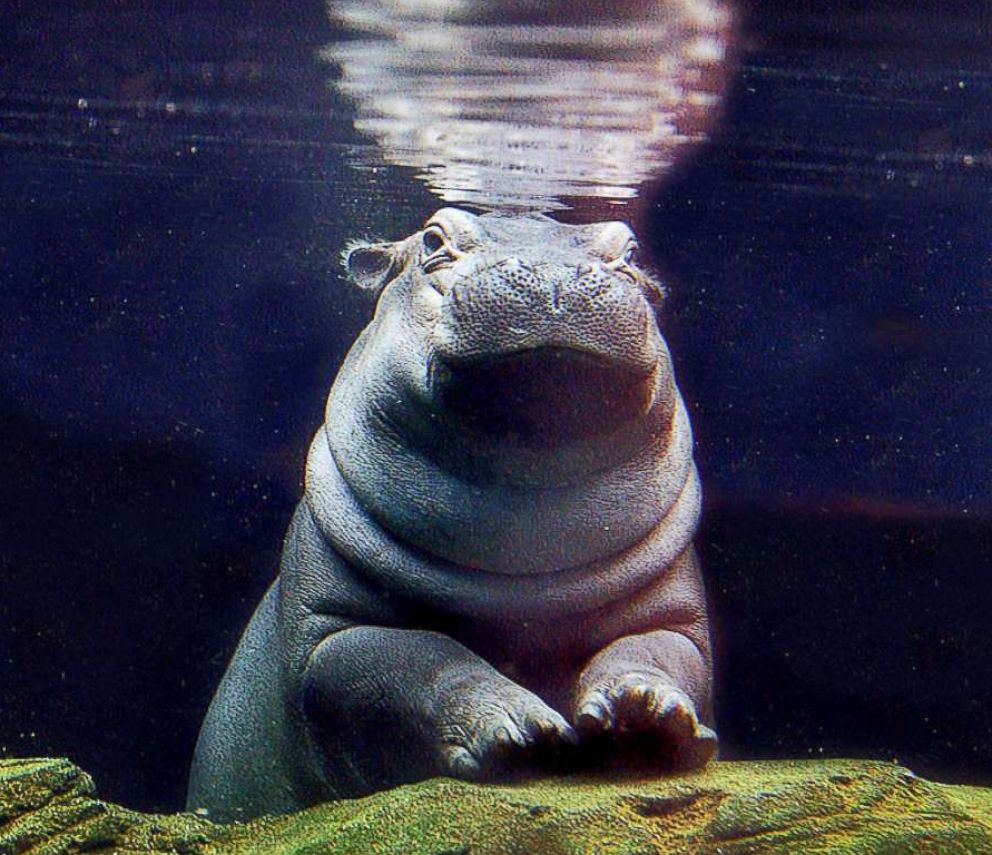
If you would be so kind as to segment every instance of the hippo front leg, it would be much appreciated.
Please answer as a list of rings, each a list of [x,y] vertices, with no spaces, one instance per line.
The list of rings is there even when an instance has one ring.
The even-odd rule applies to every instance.
[[[656,627],[652,630],[620,636],[592,656],[579,673],[573,688],[572,717],[585,745],[602,748],[606,757],[660,769],[683,770],[701,767],[714,756],[717,748],[717,736],[710,727],[712,672],[704,592],[695,551],[690,547],[668,566],[655,583],[628,604],[625,617],[635,625]]]
[[[693,769],[703,766],[717,751],[716,733],[703,722],[708,717],[710,682],[708,659],[699,646],[686,635],[674,630],[659,630],[618,639],[594,656],[580,674],[574,694],[573,713],[576,725],[584,741],[608,745],[609,754],[618,752],[627,760],[673,770]]]
[[[359,626],[338,631],[322,641],[311,656],[303,681],[303,708],[324,782],[335,781],[331,797],[354,795],[436,775],[480,779],[542,764],[554,756],[560,743],[576,741],[570,725],[536,695],[508,679],[463,645],[438,632]]]

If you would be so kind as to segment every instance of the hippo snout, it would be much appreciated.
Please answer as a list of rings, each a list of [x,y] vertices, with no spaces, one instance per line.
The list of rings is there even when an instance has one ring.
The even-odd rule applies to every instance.
[[[435,351],[430,374],[433,391],[442,408],[478,434],[509,437],[532,448],[561,446],[618,430],[640,418],[653,404],[659,364],[667,365],[667,355],[650,306],[634,281],[595,262],[528,261],[514,255],[477,267],[452,281],[433,336]]]
[[[431,339],[438,357],[449,363],[473,361],[543,348],[569,350],[588,355],[641,375],[651,374],[657,364],[661,340],[652,309],[636,282],[599,264],[588,262],[531,261],[512,256],[472,269],[453,279]]]

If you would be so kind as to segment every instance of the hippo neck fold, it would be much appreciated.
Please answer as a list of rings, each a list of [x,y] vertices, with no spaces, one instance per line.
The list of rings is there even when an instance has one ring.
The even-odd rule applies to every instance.
[[[368,577],[409,600],[446,612],[491,619],[509,616],[543,619],[595,609],[628,596],[656,579],[659,569],[670,565],[689,545],[700,515],[701,493],[697,471],[691,462],[681,489],[661,521],[644,537],[615,555],[557,572],[514,576],[480,570],[446,561],[398,538],[369,516],[336,465],[323,427],[315,437],[308,456],[305,499],[324,537],[338,554]]]
[[[513,486],[470,482],[438,465],[398,437],[366,422],[370,415],[354,408],[326,426],[329,449],[335,465],[367,516],[404,542],[457,565],[510,576],[554,573],[614,555],[642,539],[670,512],[692,474],[692,435],[680,399],[674,413],[637,453],[617,465],[597,470],[581,481],[558,486]],[[355,436],[374,437],[372,442],[355,442]]]
[[[559,464],[543,449],[524,461],[536,475],[531,483],[491,481],[474,477],[472,466],[483,463],[488,453],[483,438],[472,432],[461,438],[451,430],[444,414],[411,402],[411,392],[428,361],[413,347],[401,352],[393,347],[366,346],[368,341],[393,343],[396,339],[389,329],[380,327],[352,352],[328,399],[326,433],[335,464],[366,514],[397,538],[454,564],[507,575],[541,574],[569,569],[619,553],[647,535],[660,522],[680,495],[692,466],[692,436],[684,406],[672,382],[670,369],[658,371],[654,405],[628,429],[599,437],[581,452],[582,467],[568,478],[541,483],[541,478]]]

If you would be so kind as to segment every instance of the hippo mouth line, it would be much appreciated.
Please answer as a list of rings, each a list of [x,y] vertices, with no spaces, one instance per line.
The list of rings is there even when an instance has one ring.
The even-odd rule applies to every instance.
[[[566,347],[544,346],[503,354],[453,361],[441,360],[435,366],[433,382],[442,407],[467,428],[497,440],[510,440],[531,448],[549,448],[610,433],[643,414],[651,405],[654,395],[654,378],[603,356]]]

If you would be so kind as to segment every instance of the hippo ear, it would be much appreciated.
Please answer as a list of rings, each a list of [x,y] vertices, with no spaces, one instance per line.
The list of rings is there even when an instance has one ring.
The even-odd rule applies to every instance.
[[[342,254],[342,260],[350,279],[361,289],[377,296],[392,277],[397,257],[396,246],[392,243],[375,243],[356,241],[349,244]]]

